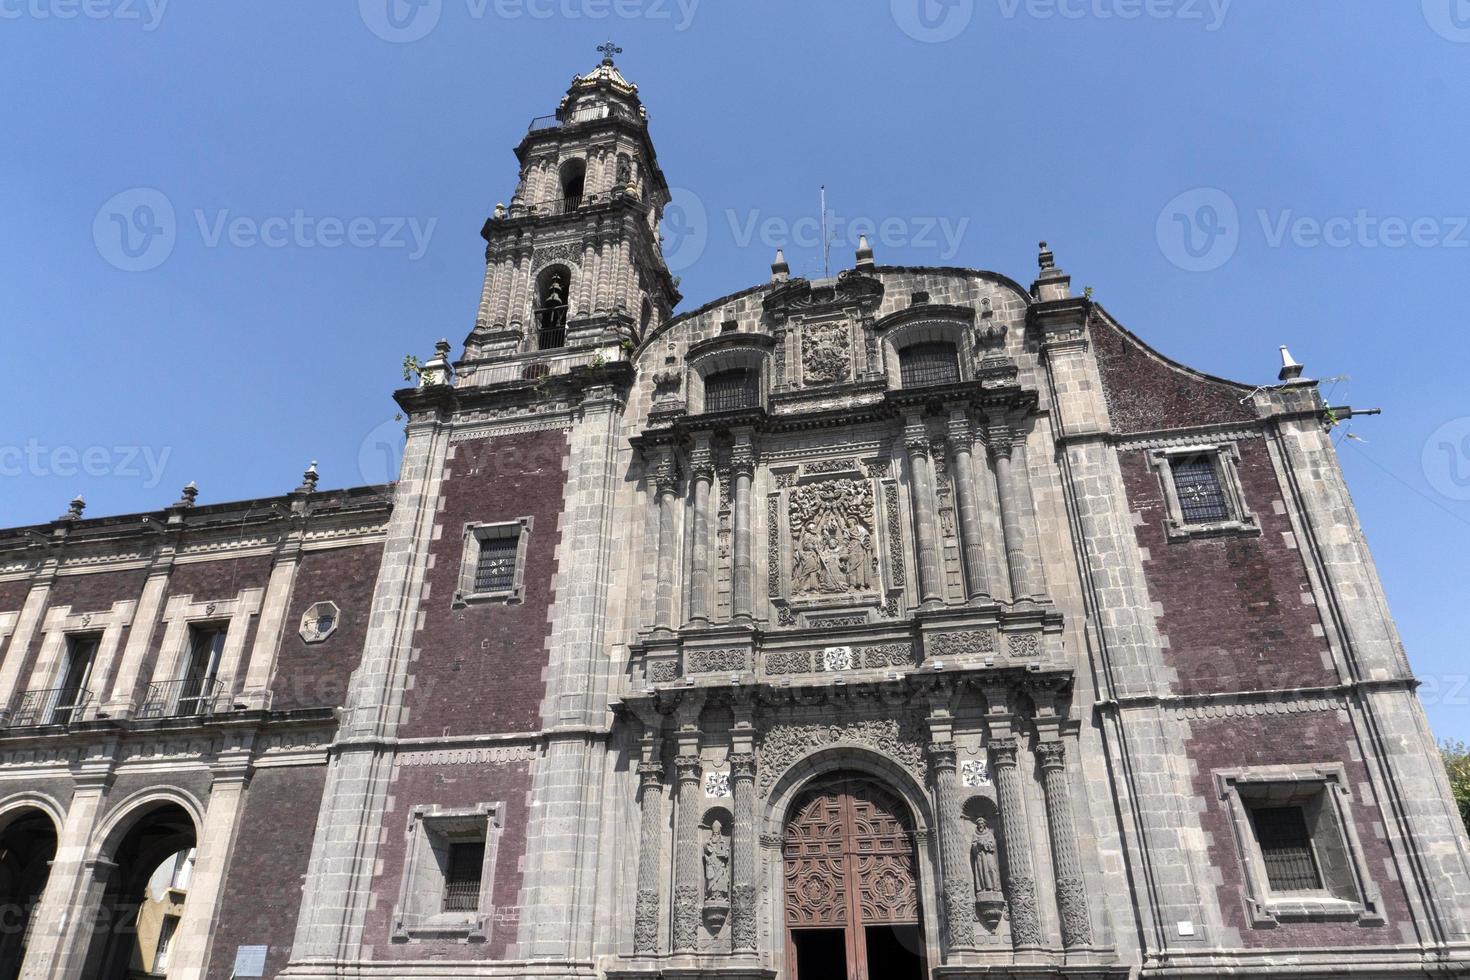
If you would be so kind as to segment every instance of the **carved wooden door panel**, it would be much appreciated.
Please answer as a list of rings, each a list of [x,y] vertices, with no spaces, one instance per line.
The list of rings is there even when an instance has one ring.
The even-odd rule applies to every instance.
[[[803,980],[798,966],[798,946],[806,939],[841,929],[846,955],[847,980],[870,980],[867,941],[870,926],[917,926],[920,922],[916,855],[913,835],[904,802],[877,784],[861,778],[837,778],[812,787],[799,798],[790,815],[783,840],[788,977]]]

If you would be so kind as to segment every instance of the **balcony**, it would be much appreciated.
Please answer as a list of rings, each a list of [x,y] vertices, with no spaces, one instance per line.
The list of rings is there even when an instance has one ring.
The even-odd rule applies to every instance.
[[[193,717],[208,716],[220,710],[223,694],[220,682],[213,680],[184,679],[179,681],[152,683],[139,710],[138,717],[148,719]]]
[[[10,726],[29,727],[51,725],[68,725],[82,720],[92,699],[91,693],[84,689],[59,688],[23,692],[17,708],[10,718]]]

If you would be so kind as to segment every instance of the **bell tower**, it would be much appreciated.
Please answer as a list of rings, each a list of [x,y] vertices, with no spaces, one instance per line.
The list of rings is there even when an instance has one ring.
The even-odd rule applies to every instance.
[[[669,317],[680,296],[661,254],[658,225],[670,194],[649,136],[647,111],[613,59],[622,50],[610,42],[598,48],[602,62],[586,75],[577,75],[553,115],[536,118],[515,150],[521,171],[509,206],[497,204],[481,233],[487,243],[485,276],[475,326],[466,341],[461,370],[523,360],[535,376],[560,373],[558,365],[576,366],[592,348],[613,361]]]

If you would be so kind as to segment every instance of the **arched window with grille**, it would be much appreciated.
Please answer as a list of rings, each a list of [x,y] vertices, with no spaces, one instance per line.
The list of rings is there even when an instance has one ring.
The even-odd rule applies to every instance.
[[[957,346],[952,343],[944,342],[924,342],[910,345],[899,352],[901,386],[905,388],[954,383],[961,381]]]
[[[758,372],[748,368],[737,368],[715,372],[704,379],[704,411],[708,413],[737,410],[758,407],[760,399]]]
[[[566,342],[566,326],[568,310],[567,298],[570,285],[570,272],[563,266],[553,266],[542,273],[538,280],[537,302],[534,314],[537,327],[536,349],[543,350],[565,347]]]

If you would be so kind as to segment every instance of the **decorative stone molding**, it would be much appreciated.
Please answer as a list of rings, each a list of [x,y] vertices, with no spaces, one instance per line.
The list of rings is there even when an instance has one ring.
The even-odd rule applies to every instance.
[[[971,630],[959,630],[927,635],[925,639],[925,646],[927,654],[932,657],[958,657],[968,655],[994,653],[996,638],[995,631],[988,629],[973,629]]]
[[[686,672],[690,674],[713,673],[723,672],[730,673],[744,672],[749,669],[749,660],[748,651],[742,647],[728,649],[711,649],[690,651],[687,655]]]
[[[922,781],[927,772],[922,730],[910,719],[882,718],[859,720],[838,724],[782,722],[772,726],[763,735],[758,750],[760,765],[758,779],[761,795],[766,794],[777,778],[798,761],[816,749],[836,745],[849,745],[869,749],[901,765]]]

